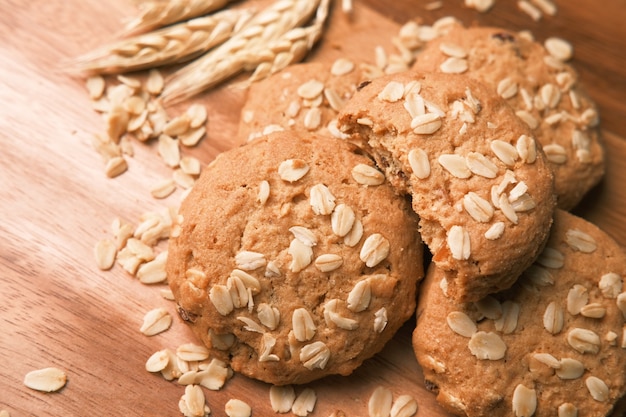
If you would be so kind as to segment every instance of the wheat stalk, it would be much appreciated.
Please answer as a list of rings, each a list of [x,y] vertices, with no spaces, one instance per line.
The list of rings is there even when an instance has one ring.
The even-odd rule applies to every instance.
[[[274,56],[270,59],[263,59],[271,55],[269,54],[259,54],[259,60],[254,60],[251,56],[249,60],[256,67],[253,73],[247,81],[245,85],[258,81],[280,71],[291,64],[302,60],[320,38],[322,34],[324,25],[328,15],[330,0],[321,0],[316,15],[315,19],[310,26],[303,28],[295,28],[287,32],[279,39],[267,46],[266,50],[271,51]]]
[[[129,35],[146,32],[175,23],[201,16],[220,9],[233,0],[154,0],[150,1],[139,3],[140,15],[127,23],[124,32],[125,35]]]
[[[194,58],[222,43],[227,39],[252,16],[252,12],[247,10],[226,10],[215,14],[197,18],[149,33],[135,36],[104,46],[78,58],[68,66],[77,72],[98,73],[120,73],[151,68],[168,64],[185,62]]]
[[[174,102],[186,99],[214,86],[228,78],[246,70],[253,69],[262,62],[273,61],[281,50],[291,49],[292,45],[298,44],[292,56],[302,58],[303,54],[301,43],[297,40],[307,39],[307,50],[319,36],[323,24],[318,18],[326,18],[329,1],[323,0],[320,8],[320,0],[278,0],[253,17],[241,30],[233,34],[230,39],[173,74],[167,82],[161,98],[167,102]],[[309,19],[319,9],[316,21],[313,25],[303,30],[299,27]],[[284,64],[276,64],[277,68]]]

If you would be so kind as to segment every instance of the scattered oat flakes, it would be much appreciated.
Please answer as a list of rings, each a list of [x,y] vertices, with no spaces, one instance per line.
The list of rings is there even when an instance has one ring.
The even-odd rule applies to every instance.
[[[108,160],[105,167],[105,173],[109,178],[113,178],[118,176],[125,172],[128,168],[126,160],[121,156],[117,156]]]
[[[315,266],[322,272],[329,272],[338,269],[343,263],[343,259],[340,255],[334,254],[322,254],[316,258],[314,262]]]
[[[506,351],[506,345],[502,339],[495,333],[490,332],[478,331],[471,336],[468,346],[473,355],[482,360],[498,360],[503,358]]]
[[[210,415],[211,412],[203,392],[200,386],[194,384],[185,386],[185,392],[179,402],[179,409],[185,417],[204,417]]]
[[[578,415],[578,410],[576,406],[571,403],[562,403],[558,408],[558,417],[577,417]]]
[[[582,362],[571,358],[562,358],[559,362],[558,366],[555,371],[556,375],[561,379],[566,380],[578,379],[583,375],[585,371],[585,367]]]
[[[608,401],[610,393],[609,388],[604,381],[594,376],[589,376],[585,381],[586,386],[594,400],[601,402]]]
[[[394,81],[388,83],[378,95],[378,100],[385,101],[393,103],[399,100],[403,97],[404,93],[404,84]]]
[[[393,399],[393,393],[387,388],[382,386],[378,386],[372,393],[368,401],[368,413],[369,417],[388,417],[391,411]]]
[[[98,75],[87,78],[86,85],[90,99],[95,100],[100,99],[103,95],[105,91],[106,84],[104,78],[101,76]]]
[[[513,394],[512,403],[512,408],[514,413],[516,417],[523,417],[532,416],[535,412],[537,405],[537,395],[535,390],[528,388],[520,383],[515,389]]]
[[[367,267],[373,267],[377,265],[385,259],[386,259],[390,252],[390,243],[384,236],[378,233],[374,233],[366,238],[365,242],[364,242],[360,252],[360,259],[365,263]]]
[[[192,128],[183,134],[179,135],[178,138],[183,146],[190,147],[194,147],[205,137],[206,133],[206,126],[201,126],[196,128]]]
[[[288,182],[293,182],[297,181],[303,177],[308,172],[310,168],[308,164],[304,161],[299,159],[291,159],[282,162],[278,168],[278,172],[281,179]]]
[[[160,372],[168,366],[170,359],[170,355],[167,350],[163,349],[163,350],[158,351],[151,355],[146,362],[145,369],[149,372]]]
[[[545,14],[549,16],[552,16],[556,15],[557,11],[557,7],[555,3],[551,0],[531,0],[531,2]]]
[[[587,353],[597,354],[601,345],[601,339],[596,333],[591,330],[582,328],[572,328],[567,335],[567,342],[572,348],[582,354]]]
[[[192,175],[186,173],[180,168],[178,168],[173,171],[172,176],[173,179],[176,184],[183,189],[187,190],[192,188],[195,183],[196,178]]]
[[[292,322],[293,332],[296,339],[297,340],[302,342],[311,340],[314,336],[316,332],[317,328],[309,312],[304,308],[298,308],[293,311],[292,318]]]
[[[302,98],[311,100],[315,99],[322,94],[324,87],[324,83],[313,79],[311,79],[298,87],[297,92],[298,96]]]
[[[416,400],[410,395],[405,394],[399,396],[394,402],[392,407],[390,411],[390,417],[413,417],[416,413],[418,408],[418,404]]]
[[[252,412],[251,408],[248,404],[241,400],[237,399],[231,399],[227,401],[225,407],[225,411],[228,417],[250,417]]]
[[[539,21],[542,17],[542,13],[540,9],[528,1],[526,0],[519,0],[517,3],[518,8],[523,12],[527,14],[531,19],[535,21]]]
[[[345,58],[340,58],[333,62],[333,63],[330,71],[332,75],[337,76],[345,75],[353,71],[355,67],[354,62]]]
[[[335,207],[335,196],[331,192],[325,185],[321,184],[317,184],[310,189],[310,204],[314,213],[320,215],[327,215],[331,214]]]
[[[167,288],[161,288],[159,291],[162,297],[167,300],[170,301],[174,301],[175,299],[175,298],[171,289]]]
[[[554,300],[546,307],[546,309],[544,313],[543,320],[544,327],[549,333],[554,334],[558,334],[563,328],[564,322],[564,318],[563,311]]]
[[[451,254],[454,259],[463,260],[469,259],[471,253],[471,249],[469,232],[462,227],[463,226],[455,225],[451,227],[448,233],[447,242],[451,252]]]
[[[351,14],[353,11],[353,7],[352,0],[342,0],[341,5],[342,11],[346,14]]]
[[[420,148],[414,148],[409,152],[408,156],[408,160],[412,171],[414,175],[420,179],[424,179],[430,177],[430,164],[428,156],[424,150]]]
[[[152,336],[160,333],[167,330],[171,326],[172,322],[172,317],[166,309],[162,308],[156,308],[151,310],[144,316],[142,325],[140,329],[141,333],[147,336]]]
[[[319,369],[324,369],[330,358],[330,350],[325,343],[318,341],[304,346],[301,348],[299,356],[300,360],[305,367],[310,370]]]
[[[179,346],[176,350],[176,355],[181,359],[187,361],[201,361],[205,360],[209,358],[209,350],[204,346],[199,345],[194,343],[186,343]]]
[[[466,72],[469,69],[467,59],[454,57],[449,57],[440,65],[440,69],[443,73],[458,74]]]
[[[460,335],[469,338],[477,331],[477,327],[473,320],[468,316],[464,313],[459,311],[454,311],[449,313],[446,319],[447,323],[451,330]]]
[[[616,273],[610,272],[611,273],[604,274],[599,281],[598,285],[604,297],[609,298],[617,298],[622,291],[623,284],[622,283],[622,277]]]
[[[291,241],[288,251],[288,254],[291,256],[292,260],[289,267],[292,272],[299,272],[311,264],[313,255],[313,251],[311,246],[303,243],[297,238]]]
[[[573,48],[572,44],[565,40],[557,37],[550,37],[545,40],[544,45],[549,54],[560,61],[564,62],[570,60],[573,56]]]
[[[378,310],[377,310],[375,314],[374,325],[374,330],[378,333],[382,333],[382,332],[385,328],[388,322],[387,311],[385,307],[383,307]]]
[[[153,260],[140,265],[137,271],[136,276],[141,283],[149,285],[150,284],[155,284],[164,283],[167,279],[167,274],[165,268],[168,253],[167,251],[163,251],[156,256]]]
[[[26,374],[24,378],[24,385],[34,390],[45,392],[54,392],[59,390],[64,387],[67,381],[66,373],[61,369],[53,367],[49,367],[31,371]]]
[[[347,300],[347,308],[354,312],[360,312],[366,310],[369,306],[372,297],[371,292],[371,285],[370,280],[366,279],[362,279],[355,285],[348,295]]]
[[[465,0],[465,6],[472,8],[473,8],[479,12],[484,13],[486,12],[494,6],[495,0]]]
[[[314,390],[310,388],[306,388],[298,395],[293,403],[291,411],[297,416],[302,417],[306,417],[309,413],[313,411],[317,400],[316,394]]]
[[[357,164],[352,170],[352,177],[360,184],[370,186],[374,186],[382,184],[385,180],[384,174],[374,167],[364,164]]]
[[[207,366],[201,366],[196,376],[196,380],[198,384],[210,390],[216,391],[221,389],[229,378],[232,377],[232,371],[223,361],[216,359],[211,359]]]
[[[293,405],[296,398],[295,392],[293,386],[289,385],[284,386],[271,386],[269,392],[271,406],[274,411],[278,413],[286,413],[290,411]]]
[[[95,253],[96,263],[99,269],[103,270],[107,270],[111,269],[115,262],[115,258],[117,253],[117,249],[115,244],[112,240],[108,239],[104,239],[97,242],[94,251]]]
[[[175,181],[171,178],[166,178],[156,183],[150,188],[150,192],[153,197],[157,199],[162,199],[166,198],[172,194],[176,189],[176,185]]]
[[[431,11],[439,9],[443,7],[443,1],[441,0],[434,0],[436,1],[432,1],[424,5],[425,10]]]

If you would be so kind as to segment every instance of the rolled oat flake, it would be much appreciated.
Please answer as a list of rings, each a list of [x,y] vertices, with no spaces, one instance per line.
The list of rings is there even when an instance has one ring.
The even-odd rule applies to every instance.
[[[66,373],[62,370],[54,367],[49,367],[31,371],[27,373],[24,379],[24,383],[27,387],[38,391],[47,392],[54,392],[59,390],[64,387],[67,381]]]

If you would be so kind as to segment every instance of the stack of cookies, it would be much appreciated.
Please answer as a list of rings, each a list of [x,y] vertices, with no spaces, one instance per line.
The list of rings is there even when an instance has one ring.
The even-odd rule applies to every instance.
[[[426,46],[410,72],[375,76],[350,60],[295,65],[252,87],[241,117],[240,134],[247,144],[219,155],[209,166],[181,206],[182,224],[181,234],[169,242],[168,278],[182,317],[215,355],[228,361],[236,372],[277,385],[308,382],[331,374],[347,375],[380,350],[417,310],[413,346],[428,385],[444,408],[460,416],[506,415],[525,416],[608,415],[626,390],[626,287],[626,258],[618,244],[596,227],[569,212],[603,176],[603,155],[595,106],[581,88],[573,68],[528,37],[496,28],[465,28],[458,25]]]

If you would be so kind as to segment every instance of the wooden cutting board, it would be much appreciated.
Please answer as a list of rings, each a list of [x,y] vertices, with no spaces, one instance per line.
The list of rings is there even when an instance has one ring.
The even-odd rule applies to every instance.
[[[171,170],[163,165],[153,145],[135,145],[135,156],[129,163],[129,171],[115,179],[105,178],[102,161],[91,146],[92,135],[103,130],[103,122],[92,109],[82,81],[59,71],[59,63],[112,40],[122,27],[122,20],[135,14],[132,2],[121,0],[30,0],[0,0],[0,259],[0,409],[9,410],[12,416],[157,415],[179,416],[178,402],[184,388],[144,370],[145,360],[155,351],[195,340],[177,316],[171,330],[151,338],[138,332],[145,311],[163,306],[176,316],[173,304],[161,298],[158,286],[147,287],[117,267],[105,273],[96,268],[93,253],[94,242],[110,235],[110,224],[117,216],[135,224],[142,213],[178,203],[180,192],[165,201],[154,200],[147,190],[157,180],[171,175]],[[483,15],[463,6],[462,0],[446,1],[442,9],[427,11],[428,2],[405,0],[391,2],[354,0],[356,11],[350,18],[335,10],[324,40],[310,59],[331,60],[341,56],[372,61],[376,44],[392,51],[391,38],[410,17],[429,24],[443,15],[454,15],[467,24],[499,25],[517,29],[531,29],[540,40],[555,34],[575,44],[575,64],[600,107],[608,157],[606,178],[576,210],[626,246],[626,137],[626,33],[622,23],[626,2],[616,0],[599,5],[588,0],[559,1],[557,15],[534,22],[510,1],[497,0],[492,11]],[[339,409],[351,416],[367,416],[367,399],[378,385],[390,388],[395,395],[412,394],[419,402],[418,416],[447,416],[424,387],[421,373],[410,348],[412,321],[408,323],[382,352],[348,377],[330,377],[310,385],[319,396],[314,416],[327,416]],[[207,163],[219,153],[236,145],[236,127],[245,92],[239,89],[222,88],[170,110],[172,116],[192,102],[204,103],[209,111],[208,137],[189,153]],[[231,398],[243,399],[253,406],[255,416],[272,415],[267,385],[235,375],[221,391],[206,393],[214,416],[224,416],[224,404]],[[46,394],[27,389],[21,382],[28,371],[49,366],[62,368],[68,373],[68,385],[58,393]]]

